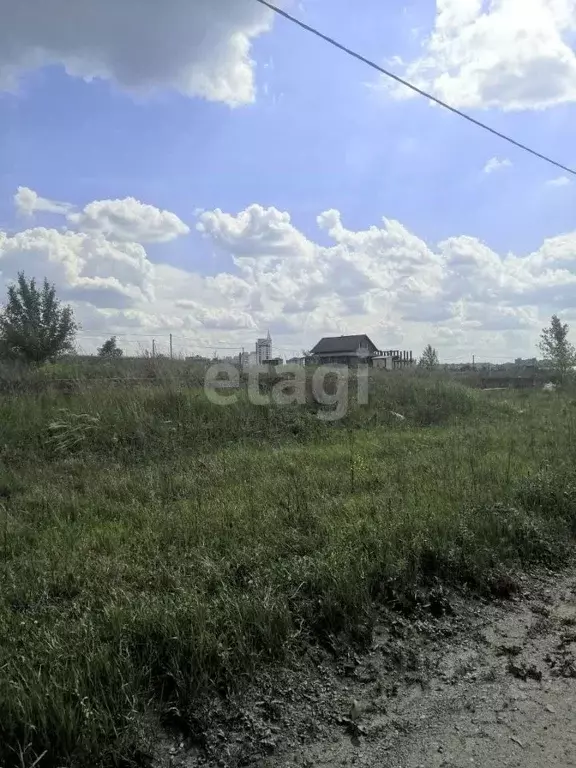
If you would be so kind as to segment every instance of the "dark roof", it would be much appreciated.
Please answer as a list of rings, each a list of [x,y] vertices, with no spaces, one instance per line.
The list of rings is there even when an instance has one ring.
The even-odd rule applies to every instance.
[[[333,337],[325,337],[321,339],[311,351],[311,354],[335,354],[356,353],[360,346],[361,342],[368,342],[368,347],[373,352],[377,351],[377,348],[366,334],[361,335],[357,335]]]

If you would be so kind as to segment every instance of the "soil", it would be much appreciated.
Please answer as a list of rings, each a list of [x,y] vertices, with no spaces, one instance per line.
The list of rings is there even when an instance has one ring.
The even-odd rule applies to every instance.
[[[569,572],[520,577],[518,592],[507,600],[491,601],[442,592],[432,603],[422,605],[408,617],[397,611],[384,611],[367,651],[358,655],[335,644],[333,651],[313,646],[283,672],[261,672],[249,690],[235,700],[208,703],[201,716],[192,719],[172,710],[164,720],[170,728],[155,740],[153,768],[195,768],[202,766],[277,768],[340,766],[396,768],[453,768],[519,766],[530,768],[576,766],[576,567]]]

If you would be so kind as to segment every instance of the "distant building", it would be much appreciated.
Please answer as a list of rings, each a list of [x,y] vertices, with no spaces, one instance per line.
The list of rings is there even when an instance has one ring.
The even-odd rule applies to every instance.
[[[538,367],[538,360],[535,358],[524,359],[520,358],[515,358],[514,365],[518,367],[523,367],[534,368]]]
[[[256,340],[256,364],[260,365],[268,361],[272,358],[272,341],[268,330],[267,338],[261,338]]]
[[[367,335],[351,335],[335,337],[324,337],[317,343],[310,353],[313,362],[317,362],[321,364],[331,364],[356,365],[360,362],[365,362],[379,354],[379,350]]]
[[[366,363],[371,366],[376,366],[382,368],[397,368],[412,365],[413,361],[412,352],[397,350],[381,352],[366,334],[335,337],[323,337],[311,351],[307,362],[323,364],[341,364],[349,366],[356,366],[360,363]]]
[[[305,365],[306,358],[304,357],[293,357],[287,360],[287,364],[292,365]]]

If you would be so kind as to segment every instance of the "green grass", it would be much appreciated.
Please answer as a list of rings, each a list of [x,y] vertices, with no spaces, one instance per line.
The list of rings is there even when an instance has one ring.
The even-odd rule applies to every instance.
[[[41,766],[110,764],[133,755],[144,714],[170,702],[191,713],[200,696],[238,686],[262,663],[280,663],[303,642],[326,642],[334,635],[358,641],[370,628],[377,601],[410,603],[418,589],[441,580],[487,592],[498,589],[512,571],[537,563],[562,564],[576,529],[576,480],[573,443],[575,407],[569,395],[478,393],[432,377],[389,376],[375,382],[370,405],[353,409],[346,419],[328,425],[315,418],[315,406],[287,408],[255,407],[241,398],[236,405],[221,407],[210,404],[199,389],[184,390],[169,384],[158,389],[94,390],[70,396],[49,393],[6,398],[0,401],[0,580],[0,766],[30,766],[42,754]],[[406,415],[403,423],[390,416],[389,409]]]

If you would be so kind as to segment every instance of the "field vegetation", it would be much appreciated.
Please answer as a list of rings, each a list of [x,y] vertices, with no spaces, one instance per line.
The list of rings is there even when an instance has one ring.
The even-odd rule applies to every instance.
[[[576,530],[575,399],[567,386],[560,392],[480,392],[433,373],[381,374],[372,380],[369,405],[351,405],[348,416],[332,423],[319,420],[315,401],[303,406],[255,406],[241,395],[234,405],[217,406],[205,397],[198,372],[181,377],[153,368],[154,387],[140,381],[131,386],[83,386],[92,374],[84,368],[71,391],[20,386],[0,396],[0,762],[1,766],[128,765],[137,761],[146,719],[172,706],[191,717],[202,696],[217,696],[242,685],[260,665],[286,663],[305,643],[366,642],[379,604],[409,608],[430,590],[444,583],[483,593],[502,595],[513,589],[515,574],[537,563],[558,568],[568,557]],[[116,360],[93,369],[110,374],[128,362]],[[48,366],[29,376],[64,378]]]

